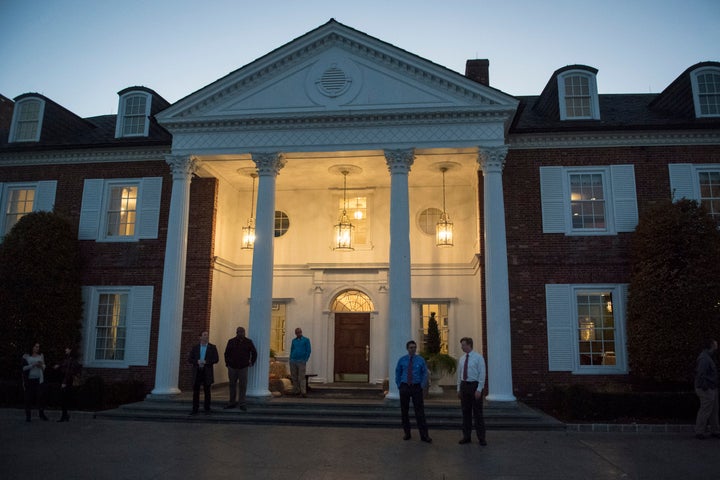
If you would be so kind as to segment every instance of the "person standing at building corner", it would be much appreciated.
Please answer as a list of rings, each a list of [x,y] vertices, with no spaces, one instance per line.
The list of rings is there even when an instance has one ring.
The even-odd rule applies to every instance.
[[[223,408],[228,409],[237,407],[245,412],[246,408],[246,394],[248,379],[248,368],[254,366],[257,359],[257,352],[252,340],[246,337],[245,327],[237,327],[236,332],[236,337],[230,339],[227,344],[224,354],[225,362],[228,369],[229,387],[229,403]]]
[[[307,396],[305,379],[306,369],[306,364],[309,359],[311,352],[311,344],[309,339],[303,336],[301,328],[296,328],[295,333],[296,337],[292,340],[289,361],[291,377],[293,388],[292,394],[296,395],[301,394],[303,398]]]
[[[203,331],[199,336],[200,342],[194,345],[189,354],[188,361],[192,366],[193,378],[193,402],[191,415],[197,414],[199,410],[199,397],[200,387],[202,384],[204,391],[204,411],[208,414],[211,410],[211,387],[214,382],[214,364],[219,363],[219,354],[217,348],[214,344],[209,343],[209,331]]]
[[[405,344],[409,355],[404,355],[398,360],[395,371],[395,382],[399,390],[401,411],[401,418],[404,431],[404,440],[408,440],[412,437],[409,418],[409,406],[411,398],[419,432],[423,442],[432,443],[432,439],[429,437],[424,408],[424,390],[428,382],[428,370],[424,359],[416,353],[417,343],[411,340]]]
[[[713,357],[718,349],[718,343],[715,339],[707,340],[706,347],[698,356],[697,361],[695,380],[694,384],[696,393],[700,401],[700,405],[697,413],[695,429],[696,438],[701,439],[705,439],[705,433],[708,422],[710,423],[711,435],[716,438],[720,438],[720,427],[718,419],[719,402],[718,397],[718,369]]]
[[[486,370],[484,357],[473,350],[473,339],[465,336],[461,341],[461,345],[464,355],[460,357],[458,367],[457,390],[461,405],[463,421],[462,426],[463,438],[457,443],[462,444],[471,443],[473,420],[478,440],[481,446],[487,446],[483,413],[483,392],[486,375]]]

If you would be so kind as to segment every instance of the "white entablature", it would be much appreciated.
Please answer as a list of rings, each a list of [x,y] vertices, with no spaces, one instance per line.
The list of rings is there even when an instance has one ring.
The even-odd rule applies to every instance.
[[[309,151],[356,150],[381,147],[386,148],[452,148],[504,144],[507,129],[518,103],[515,98],[332,20],[318,28],[181,100],[157,116],[158,121],[173,134],[173,153],[208,155],[254,151]]]

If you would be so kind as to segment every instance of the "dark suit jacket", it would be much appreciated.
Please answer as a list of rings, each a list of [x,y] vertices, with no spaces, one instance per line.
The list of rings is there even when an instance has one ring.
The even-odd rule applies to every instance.
[[[205,359],[204,373],[205,383],[214,384],[214,364],[219,363],[219,354],[215,345],[211,343],[208,343]],[[188,357],[188,363],[192,364],[193,372],[193,383],[194,385],[199,369],[199,367],[197,363],[200,357],[200,344],[195,344],[192,349]]]

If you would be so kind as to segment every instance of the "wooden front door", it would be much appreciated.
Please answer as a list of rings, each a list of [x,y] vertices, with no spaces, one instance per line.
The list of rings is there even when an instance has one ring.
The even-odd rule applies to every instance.
[[[334,382],[369,382],[369,361],[370,347],[369,343],[370,335],[370,313],[335,313]]]

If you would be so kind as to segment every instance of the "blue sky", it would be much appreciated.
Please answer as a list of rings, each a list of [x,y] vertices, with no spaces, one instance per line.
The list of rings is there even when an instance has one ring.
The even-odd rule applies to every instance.
[[[172,103],[332,19],[463,74],[466,59],[489,58],[491,85],[512,95],[539,95],[554,70],[576,62],[598,68],[598,87],[601,93],[658,93],[689,66],[705,60],[720,61],[720,0],[431,0],[301,0],[171,0],[0,0],[0,93],[11,99],[25,92],[39,92],[83,117],[117,113],[117,92],[128,86],[143,85],[153,89]]]

